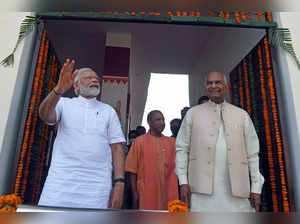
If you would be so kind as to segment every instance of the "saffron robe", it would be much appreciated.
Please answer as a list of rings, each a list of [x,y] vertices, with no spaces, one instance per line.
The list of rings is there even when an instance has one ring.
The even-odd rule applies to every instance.
[[[175,174],[175,139],[164,136],[158,137],[153,136],[148,133],[137,138],[133,143],[127,156],[125,169],[126,171],[137,175],[137,189],[139,197],[139,209],[146,210],[168,210],[168,202],[174,200],[178,199],[178,184],[177,177]]]

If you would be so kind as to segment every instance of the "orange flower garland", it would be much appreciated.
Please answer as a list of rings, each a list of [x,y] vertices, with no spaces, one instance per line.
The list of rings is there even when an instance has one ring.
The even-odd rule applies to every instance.
[[[266,15],[266,19],[268,22],[272,22],[272,16],[271,12],[267,12]]]
[[[241,21],[240,20],[240,16],[239,12],[235,12],[235,19],[236,23],[240,23]]]
[[[218,14],[219,19],[220,18],[223,18],[224,16],[224,14],[221,10]]]
[[[171,213],[184,212],[188,212],[189,210],[188,205],[185,203],[179,200],[174,200],[168,203],[168,211]]]
[[[38,95],[37,93],[35,104],[32,106],[35,106],[35,108],[33,108],[33,119],[32,124],[35,128],[38,118],[38,107],[40,100],[41,92],[43,84],[44,77],[46,72],[46,63],[48,52],[49,44],[49,40],[47,40],[45,46],[45,51],[43,59],[42,68],[39,81],[36,83],[34,83],[35,86],[36,84],[38,89],[37,91]],[[28,151],[27,160],[25,165],[25,169],[24,174],[22,187],[21,194],[22,198],[24,196],[29,173],[29,169],[31,158],[32,145],[34,140],[34,135],[35,133],[32,129],[31,131],[31,135],[29,141]]]
[[[265,129],[267,146],[267,150],[269,166],[270,178],[272,194],[273,204],[273,208],[275,212],[279,212],[278,204],[278,200],[276,192],[276,180],[274,168],[274,160],[272,152],[272,146],[270,128],[269,120],[268,116],[268,112],[267,97],[266,92],[264,86],[265,86],[265,82],[263,66],[262,50],[260,46],[259,47],[257,53],[258,53],[259,61],[259,71],[261,86],[262,97],[263,103],[263,114],[265,122]]]
[[[170,11],[168,11],[168,15],[172,17],[173,16],[174,16],[172,12]]]
[[[34,76],[31,91],[31,97],[28,103],[27,117],[24,129],[23,141],[21,146],[17,171],[14,192],[28,203],[33,204],[37,204],[39,196],[41,192],[41,185],[44,177],[46,156],[49,145],[52,143],[49,138],[49,130],[52,129],[41,121],[38,116],[38,110],[41,99],[45,97],[53,88],[57,84],[58,70],[58,63],[56,60],[55,53],[52,47],[50,48],[50,43],[46,36],[46,31],[43,30],[39,52]]]
[[[284,166],[283,153],[281,136],[280,134],[278,122],[279,122],[278,115],[276,100],[276,95],[274,87],[273,74],[272,69],[271,58],[268,41],[266,37],[264,39],[265,56],[266,56],[267,71],[268,81],[269,79],[268,85],[270,89],[271,107],[272,112],[274,119],[275,136],[276,138],[277,147],[278,153],[277,151],[278,156],[280,172],[282,190],[283,200],[283,204],[284,212],[288,212],[290,210],[287,195],[287,189],[284,170]]]
[[[20,197],[19,197],[15,194],[10,194],[8,195],[0,196],[0,212],[16,212],[17,206],[22,203],[22,201]]]
[[[15,193],[23,198],[25,196],[21,193],[24,191],[20,189],[21,187],[21,181],[24,174],[23,172],[24,166],[25,155],[28,151],[28,141],[32,118],[30,115],[32,114],[35,100],[35,96],[33,96],[31,100],[28,113],[29,115],[26,122],[24,135],[22,147],[17,171],[15,187]],[[40,70],[42,61],[42,59],[44,52],[44,45],[46,34],[45,30],[42,35],[41,44],[38,58],[36,71],[36,75],[34,79],[34,84],[35,82],[36,84],[39,79]],[[33,85],[33,90],[31,91],[36,92],[37,90],[37,85]],[[25,179],[22,183],[22,188],[24,188],[24,183],[26,186],[26,181]]]
[[[130,15],[128,16],[142,15],[157,16],[164,15],[164,13],[149,11],[151,12],[139,11],[126,11],[122,12],[114,11],[100,11],[99,13],[103,14],[118,15]],[[235,12],[235,19],[236,23],[240,23],[242,19],[242,21],[247,21],[247,17],[246,14],[248,14],[248,22],[252,22],[253,18],[253,14],[254,13],[250,12],[247,13],[243,11],[241,12]],[[177,12],[168,11],[167,14],[168,16],[173,17],[174,15],[179,16],[183,16],[200,17],[200,12],[196,12],[192,11],[189,12],[185,11],[175,11]],[[212,11],[208,11],[207,14],[208,17],[213,17],[224,18],[225,20],[229,20],[231,12],[228,12],[224,13],[221,11],[217,13],[216,13]],[[271,12],[257,12],[258,21],[262,22],[263,20],[263,16],[265,13],[266,21],[271,22],[272,22],[272,17]],[[65,16],[66,12],[62,11],[60,15]],[[89,12],[92,13],[94,12]]]
[[[250,12],[248,14],[248,21],[251,22],[253,18],[253,14],[254,13]]]
[[[251,109],[250,94],[250,90],[249,85],[248,74],[247,61],[245,58],[242,63],[243,63],[243,67],[245,84],[246,100],[247,104],[245,109],[246,109],[249,114],[251,114]]]
[[[241,18],[244,22],[245,21],[247,20],[245,12],[241,12],[240,15],[241,13]]]
[[[208,11],[208,17],[210,17],[214,16],[214,12],[210,11]]]
[[[242,70],[241,66],[238,67],[239,83],[239,88],[240,104],[241,108],[244,108],[244,99],[243,86],[242,79],[243,81],[242,76]]]
[[[265,187],[262,193],[262,198],[264,202],[262,205],[262,211],[286,212],[290,212],[290,205],[287,179],[286,174],[286,169],[284,147],[281,134],[280,119],[278,108],[272,63],[270,49],[267,37],[265,37],[258,44],[240,63],[230,74],[230,79],[232,102],[236,105],[242,107],[248,111],[253,121],[259,137],[261,149],[260,154],[262,172],[265,177]]]
[[[257,12],[258,20],[258,21],[262,21],[263,19],[263,12]]]
[[[230,14],[231,13],[227,12],[225,14],[225,20],[229,20],[230,18]]]

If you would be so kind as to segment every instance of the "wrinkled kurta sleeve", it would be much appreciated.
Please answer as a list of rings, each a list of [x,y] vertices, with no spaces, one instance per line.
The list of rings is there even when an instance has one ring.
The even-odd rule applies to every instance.
[[[251,180],[251,193],[255,193],[260,194],[264,183],[264,179],[259,170],[259,140],[257,136],[256,131],[250,117],[249,116],[247,112],[245,112],[245,122],[244,131],[248,156],[248,161]]]
[[[175,172],[178,177],[179,183],[180,185],[187,184],[188,184],[187,172],[188,166],[188,157],[190,149],[191,130],[192,124],[191,117],[191,113],[189,110],[182,122],[181,126],[176,139],[176,165]]]
[[[108,129],[108,136],[109,144],[120,143],[121,143],[125,142],[125,140],[121,127],[119,119],[115,110],[111,109],[109,124]]]

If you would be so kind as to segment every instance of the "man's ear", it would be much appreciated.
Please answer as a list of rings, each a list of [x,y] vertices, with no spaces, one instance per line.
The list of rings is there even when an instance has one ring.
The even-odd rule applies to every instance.
[[[80,87],[79,89],[79,83],[78,82],[74,82],[73,84],[73,88],[79,91]]]
[[[229,85],[227,84],[225,84],[225,91],[226,93],[229,92]]]

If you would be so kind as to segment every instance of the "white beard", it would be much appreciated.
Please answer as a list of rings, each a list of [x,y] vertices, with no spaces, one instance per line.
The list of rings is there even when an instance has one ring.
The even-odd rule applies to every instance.
[[[91,84],[87,87],[80,84],[79,85],[80,91],[80,95],[89,96],[95,97],[99,95],[100,93],[100,86],[99,88],[93,87],[89,87],[93,84]]]

